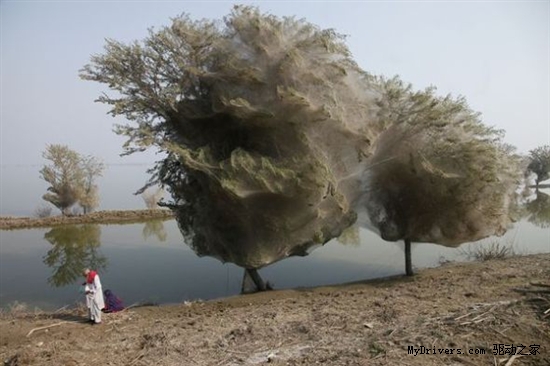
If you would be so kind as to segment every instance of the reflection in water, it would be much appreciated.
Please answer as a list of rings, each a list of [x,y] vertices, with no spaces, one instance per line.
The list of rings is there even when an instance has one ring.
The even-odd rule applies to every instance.
[[[70,225],[66,226],[52,228],[49,232],[45,233],[44,237],[53,247],[47,253],[43,260],[46,265],[53,269],[53,274],[48,278],[48,282],[52,285],[58,287],[70,284],[76,281],[82,274],[83,268],[93,268],[99,270],[104,269],[107,264],[107,258],[98,251],[101,244],[100,238],[101,230],[99,225]]]
[[[145,222],[145,224],[142,231],[142,235],[145,241],[149,238],[154,235],[158,240],[162,242],[166,241],[167,237],[167,233],[164,226],[164,220],[158,219],[160,220],[152,220]]]
[[[550,228],[550,196],[537,190],[536,199],[530,201],[526,203],[525,208],[528,221],[537,226],[543,228]]]

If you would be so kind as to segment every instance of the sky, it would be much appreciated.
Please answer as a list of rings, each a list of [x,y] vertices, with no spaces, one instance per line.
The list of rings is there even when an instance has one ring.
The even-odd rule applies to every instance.
[[[550,1],[486,2],[456,1],[402,1],[398,2],[334,1],[291,2],[287,1],[264,1],[260,2],[239,2],[258,6],[262,12],[303,18],[323,28],[331,28],[348,36],[347,43],[356,61],[366,71],[387,76],[398,75],[419,90],[433,84],[440,94],[464,95],[473,110],[481,112],[484,123],[506,131],[505,141],[515,146],[523,153],[550,142]],[[122,119],[107,115],[108,107],[93,101],[108,88],[101,84],[79,79],[78,72],[90,59],[90,55],[102,52],[106,37],[126,42],[145,39],[149,27],[159,28],[170,24],[170,18],[186,12],[193,18],[221,19],[237,2],[215,1],[1,1],[0,5],[1,75],[0,104],[0,162],[1,166],[22,165],[43,165],[45,161],[41,155],[47,144],[57,143],[64,144],[79,152],[96,156],[108,164],[149,164],[158,158],[153,151],[126,157],[120,157],[125,139],[112,133],[113,123],[124,123]]]

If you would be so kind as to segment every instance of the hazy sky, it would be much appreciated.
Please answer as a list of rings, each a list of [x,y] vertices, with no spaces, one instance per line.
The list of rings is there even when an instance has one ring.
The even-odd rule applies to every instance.
[[[484,122],[507,131],[505,140],[525,152],[537,146],[550,143],[550,58],[550,2],[348,2],[292,2],[275,1],[249,3],[258,5],[262,11],[280,15],[294,15],[326,28],[332,28],[348,36],[348,44],[358,64],[369,72],[391,76],[398,74],[417,88],[435,85],[441,94],[464,95],[473,109],[482,112]],[[168,25],[171,17],[187,11],[193,18],[220,18],[228,13],[235,2],[135,1],[18,1],[0,2],[1,46],[1,161],[2,165],[23,164],[44,164],[41,154],[47,143],[63,143],[80,152],[100,157],[109,164],[152,162],[156,157],[152,154],[121,158],[123,138],[112,133],[113,118],[106,114],[107,107],[93,102],[100,92],[108,90],[102,85],[80,80],[77,73],[94,53],[102,53],[105,37],[123,41],[141,40],[147,35],[147,28]]]

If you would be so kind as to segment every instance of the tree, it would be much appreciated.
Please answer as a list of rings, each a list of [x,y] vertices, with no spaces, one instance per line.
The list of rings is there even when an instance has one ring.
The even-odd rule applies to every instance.
[[[164,190],[162,187],[158,187],[155,192],[151,189],[146,190],[141,193],[141,195],[148,209],[153,209],[158,208],[158,204],[164,195]]]
[[[51,161],[52,165],[45,165],[40,172],[42,179],[49,183],[48,192],[42,198],[61,210],[63,215],[69,214],[69,208],[75,204],[82,195],[82,191],[84,184],[84,178],[81,166],[81,158],[78,153],[70,149],[65,145],[52,144],[47,146],[43,156],[47,160]]]
[[[412,276],[411,243],[416,242],[426,242],[455,247],[463,243],[476,241],[492,235],[503,235],[517,218],[519,205],[516,190],[521,180],[520,158],[515,152],[515,148],[502,142],[503,132],[482,124],[479,114],[471,110],[463,97],[436,96],[434,86],[422,91],[414,91],[411,86],[396,78],[390,79],[380,78],[379,86],[382,94],[379,116],[392,123],[378,138],[378,148],[369,160],[368,181],[362,195],[370,226],[376,228],[384,240],[391,241],[404,240],[406,273]]]
[[[530,156],[530,162],[527,169],[537,175],[536,184],[537,190],[540,182],[547,180],[550,176],[550,145],[544,145],[537,148],[529,152]]]
[[[99,205],[99,200],[98,187],[95,183],[95,179],[102,176],[105,166],[100,160],[92,156],[86,156],[81,159],[81,166],[84,177],[84,185],[82,191],[82,195],[79,200],[79,203],[83,209],[84,214],[89,213]]]
[[[49,193],[43,195],[43,199],[51,203],[62,211],[62,215],[68,215],[72,206],[78,203],[83,207],[85,213],[89,212],[98,205],[98,191],[97,187],[94,183],[96,178],[102,174],[104,166],[98,159],[90,156],[83,157],[78,152],[71,150],[67,145],[52,144],[47,146],[43,156],[47,160],[51,161],[51,165],[46,165],[40,170],[41,178],[50,184],[48,188]]]
[[[301,19],[261,14],[257,8],[237,6],[223,21],[192,21],[185,15],[174,19],[171,25],[149,33],[145,41],[126,44],[108,39],[104,54],[94,55],[81,72],[81,78],[107,84],[116,95],[101,95],[97,101],[109,105],[112,116],[124,116],[130,123],[116,126],[116,132],[129,138],[123,147],[128,155],[154,146],[167,155],[154,166],[148,185],[159,184],[167,187],[174,201],[168,205],[173,210],[186,243],[200,256],[208,255],[243,266],[260,289],[266,287],[256,270],[292,255],[308,255],[308,249],[327,242],[359,220],[370,222],[390,240],[429,241],[450,245],[504,232],[510,221],[509,212],[516,174],[513,154],[502,145],[500,132],[484,125],[462,98],[438,97],[433,88],[417,92],[399,80],[375,77],[359,68],[344,42],[344,37],[333,30],[324,30]],[[438,213],[438,204],[446,210],[442,219]],[[423,205],[425,192],[433,201]],[[416,206],[417,211],[410,210],[403,202]]]

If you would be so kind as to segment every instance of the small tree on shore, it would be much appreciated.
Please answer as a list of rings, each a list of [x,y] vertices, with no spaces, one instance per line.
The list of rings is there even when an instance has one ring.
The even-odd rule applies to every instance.
[[[536,187],[538,188],[540,182],[550,178],[550,145],[544,145],[530,151],[530,162],[527,169],[537,175],[536,182]]]
[[[79,203],[83,210],[84,214],[91,212],[92,211],[99,206],[99,198],[98,187],[95,183],[95,179],[102,176],[105,166],[100,160],[92,156],[86,156],[81,159],[81,167],[83,171],[84,179],[84,184],[82,192],[82,195],[79,200]]]
[[[164,189],[161,187],[157,187],[159,188],[155,191],[151,190],[153,189],[145,190],[141,195],[148,209],[154,209],[158,208],[158,202],[160,201],[164,194]]]
[[[40,170],[41,178],[50,184],[48,188],[49,193],[44,194],[42,198],[61,210],[63,215],[69,214],[69,208],[76,203],[81,195],[81,191],[84,181],[82,171],[80,167],[80,155],[76,152],[70,149],[65,145],[52,144],[47,146],[43,156],[47,160],[51,161],[51,165],[46,165]]]
[[[96,177],[101,176],[104,166],[100,161],[91,156],[83,157],[77,152],[72,150],[67,145],[51,144],[46,147],[43,157],[52,163],[43,167],[40,172],[41,178],[50,184],[48,188],[49,193],[44,194],[42,198],[56,207],[60,209],[63,215],[70,214],[69,208],[78,203],[82,206],[85,214],[97,206],[99,201],[97,187],[94,183]]]

